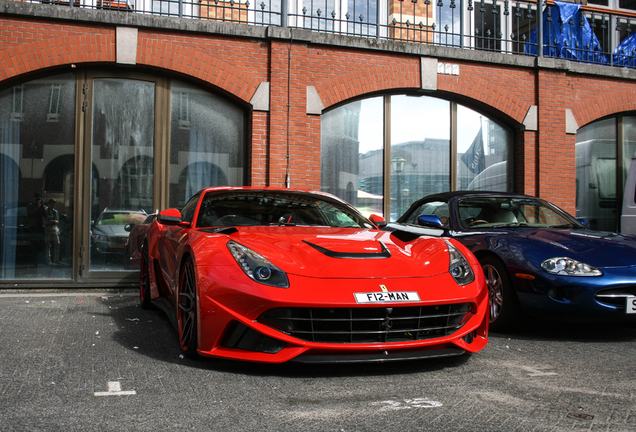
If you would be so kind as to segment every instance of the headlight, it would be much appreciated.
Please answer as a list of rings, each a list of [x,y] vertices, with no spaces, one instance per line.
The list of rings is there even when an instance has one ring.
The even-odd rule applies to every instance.
[[[95,241],[99,241],[104,242],[108,241],[108,240],[107,236],[99,235],[94,235],[93,238]]]
[[[263,284],[277,287],[288,288],[289,284],[288,278],[284,272],[274,265],[264,257],[250,249],[240,244],[230,240],[227,244],[228,249],[246,275],[255,281]]]
[[[548,273],[555,275],[572,276],[600,276],[603,274],[601,270],[597,268],[567,257],[554,257],[546,260],[541,263],[541,268]]]
[[[459,285],[465,285],[475,281],[474,272],[466,259],[461,252],[450,243],[447,242],[450,259],[449,272],[451,275]]]

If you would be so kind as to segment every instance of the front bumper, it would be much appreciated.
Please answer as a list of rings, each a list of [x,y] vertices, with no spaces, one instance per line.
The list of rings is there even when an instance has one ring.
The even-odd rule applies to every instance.
[[[421,290],[422,303],[414,305],[409,303],[362,305],[355,304],[353,293],[369,290],[369,280],[330,280],[326,286],[325,281],[295,276],[290,277],[290,289],[283,289],[257,285],[243,291],[235,278],[233,282],[238,288],[228,289],[217,281],[201,278],[199,305],[199,355],[269,363],[279,363],[292,360],[311,363],[361,362],[378,362],[458,355],[468,352],[476,352],[486,347],[488,331],[488,297],[486,287],[470,286],[460,287],[447,275],[439,275],[426,281],[442,285],[435,289]],[[463,318],[450,329],[440,332],[431,331],[428,335],[415,336],[406,328],[399,329],[390,337],[391,329],[400,320],[378,319],[375,330],[369,327],[376,321],[368,320],[366,330],[353,330],[344,337],[341,331],[320,330],[323,339],[315,337],[318,333],[301,335],[297,330],[264,318],[270,310],[310,309],[327,311],[338,309],[368,312],[372,309],[393,310],[400,308],[448,306],[450,304],[469,304]],[[397,291],[407,287],[413,288],[413,279],[393,280],[386,283]],[[308,289],[292,288],[301,286]]]
[[[603,275],[596,277],[572,277],[547,275],[543,273],[513,272],[514,283],[517,289],[517,294],[523,308],[530,313],[538,315],[626,320],[636,319],[636,314],[626,314],[626,307],[627,296],[636,296],[636,267],[622,267],[618,268],[602,268]],[[528,278],[528,273],[534,278]]]

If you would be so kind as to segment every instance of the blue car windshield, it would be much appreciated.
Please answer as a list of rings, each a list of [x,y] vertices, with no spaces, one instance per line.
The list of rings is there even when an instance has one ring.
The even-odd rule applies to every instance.
[[[458,222],[461,227],[467,229],[476,229],[498,227],[572,228],[583,229],[583,225],[570,215],[544,201],[532,198],[486,197],[476,196],[478,197],[468,197],[458,200],[457,205]]]

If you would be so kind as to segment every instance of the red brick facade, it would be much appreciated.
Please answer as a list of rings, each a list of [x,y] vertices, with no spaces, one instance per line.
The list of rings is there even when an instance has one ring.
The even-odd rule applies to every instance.
[[[315,189],[320,188],[320,115],[306,114],[307,86],[314,86],[325,108],[353,99],[383,92],[419,89],[421,85],[420,62],[422,55],[371,48],[367,49],[316,43],[298,40],[234,36],[201,32],[139,28],[136,69],[176,75],[224,93],[247,105],[261,82],[270,82],[270,111],[252,111],[251,116],[249,163],[249,182],[254,185],[284,186],[288,152],[293,187]],[[438,90],[431,95],[453,99],[486,112],[516,131],[515,191],[546,197],[572,213],[575,205],[575,134],[566,134],[566,108],[571,110],[579,127],[608,115],[636,110],[636,81],[629,77],[592,75],[557,68],[502,65],[497,63],[451,59],[460,69],[460,75],[438,75]],[[116,25],[6,15],[0,15],[0,87],[4,88],[35,73],[84,66],[116,66]],[[538,106],[538,131],[524,131],[521,126],[530,106]]]

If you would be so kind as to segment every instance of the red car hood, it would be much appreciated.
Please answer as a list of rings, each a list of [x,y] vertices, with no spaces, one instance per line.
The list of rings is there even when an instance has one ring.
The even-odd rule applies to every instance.
[[[309,277],[328,278],[378,278],[423,277],[449,272],[449,257],[447,243],[439,238],[423,237],[407,243],[394,238],[389,232],[373,230],[346,228],[262,227],[240,227],[238,232],[231,234],[230,238],[264,256],[286,273]]]

